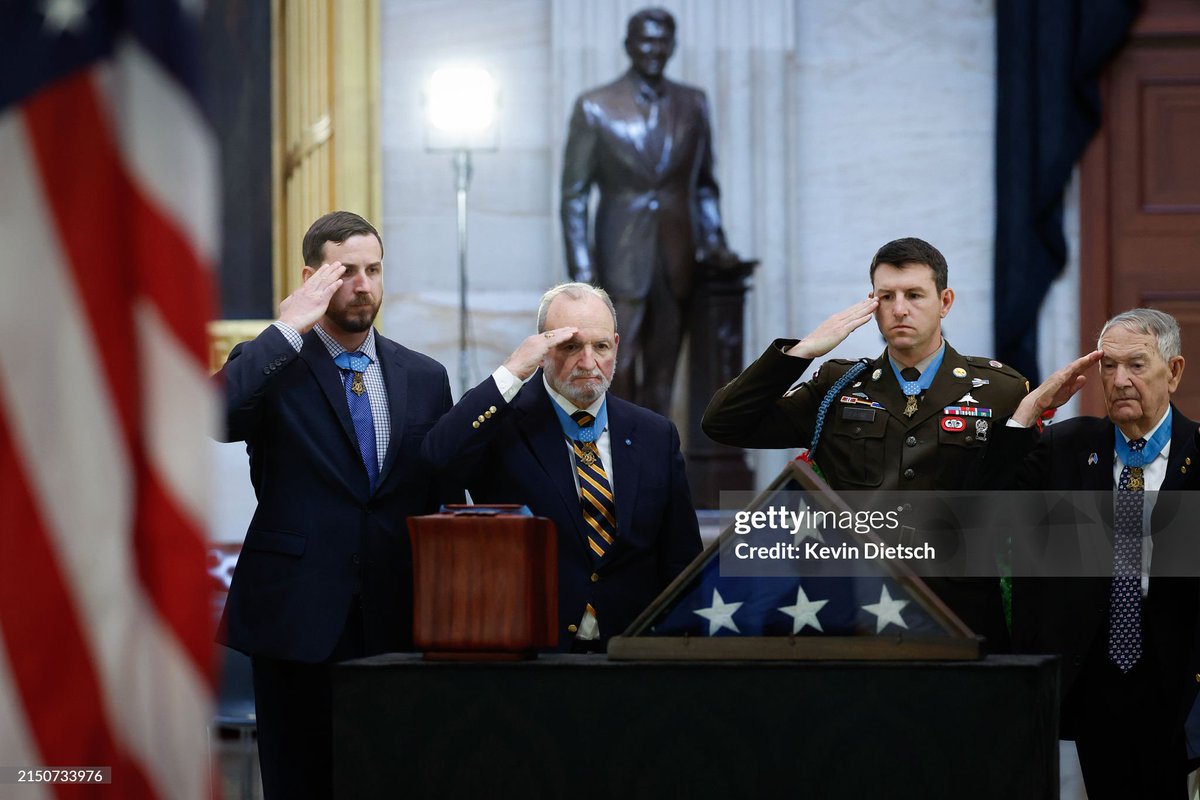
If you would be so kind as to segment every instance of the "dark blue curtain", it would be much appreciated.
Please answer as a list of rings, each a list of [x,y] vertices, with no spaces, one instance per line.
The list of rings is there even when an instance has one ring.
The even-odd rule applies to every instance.
[[[997,51],[996,210],[994,322],[996,357],[1020,370],[1034,385],[1040,381],[1037,361],[1038,311],[1051,283],[1064,269],[1067,253],[1062,216],[1064,191],[1074,167],[1101,123],[1097,77],[1125,40],[1140,8],[1139,0],[1000,0],[997,4]]]

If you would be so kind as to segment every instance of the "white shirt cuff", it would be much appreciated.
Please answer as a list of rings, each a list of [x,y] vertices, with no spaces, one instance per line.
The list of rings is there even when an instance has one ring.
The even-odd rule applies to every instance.
[[[498,389],[506,403],[511,403],[526,381],[519,379],[509,370],[502,364],[492,373],[492,377],[495,382]]]

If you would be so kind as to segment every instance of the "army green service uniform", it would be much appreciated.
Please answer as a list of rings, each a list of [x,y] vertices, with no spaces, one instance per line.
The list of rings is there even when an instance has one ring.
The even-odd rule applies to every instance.
[[[920,395],[917,411],[910,417],[904,415],[906,400],[886,353],[867,363],[865,369],[836,393],[823,420],[815,460],[832,489],[842,491],[954,490],[960,488],[979,460],[994,425],[1003,424],[1029,390],[1027,380],[1015,370],[990,359],[960,355],[947,342],[941,365],[930,387]],[[703,431],[718,443],[747,448],[810,448],[820,404],[836,381],[858,362],[836,359],[825,362],[811,379],[788,391],[812,362],[783,353],[799,340],[780,339],[734,380],[715,394],[704,416]],[[1007,638],[997,580],[929,579],[925,582],[976,632],[988,637],[991,652],[1006,650]],[[946,412],[947,407],[975,410],[958,414]]]

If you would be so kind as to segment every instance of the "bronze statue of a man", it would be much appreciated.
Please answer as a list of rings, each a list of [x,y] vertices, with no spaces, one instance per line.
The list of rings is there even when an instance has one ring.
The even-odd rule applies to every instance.
[[[628,22],[625,49],[632,67],[616,81],[581,94],[574,105],[564,157],[561,212],[568,270],[573,280],[600,284],[613,298],[621,331],[622,359],[617,365],[611,389],[615,394],[665,415],[669,413],[676,364],[688,318],[697,263],[736,264],[739,258],[726,247],[719,211],[719,189],[713,174],[713,157],[706,96],[702,90],[665,79],[663,71],[675,48],[675,19],[666,10],[655,8],[640,10]],[[594,232],[589,242],[589,196],[593,185],[600,190]]]

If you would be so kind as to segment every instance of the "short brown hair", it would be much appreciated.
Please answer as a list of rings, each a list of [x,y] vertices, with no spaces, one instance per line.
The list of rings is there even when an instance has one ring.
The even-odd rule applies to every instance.
[[[878,249],[871,263],[869,275],[872,285],[876,269],[881,264],[889,264],[902,270],[907,265],[927,265],[933,272],[936,290],[940,293],[948,287],[948,267],[944,256],[931,244],[915,237],[909,237],[891,241]]]
[[[324,262],[324,245],[328,242],[340,244],[355,235],[374,235],[380,245],[381,258],[383,251],[383,243],[378,231],[364,218],[352,212],[346,211],[335,211],[326,214],[313,222],[303,238],[302,251],[305,266],[319,268]]]

